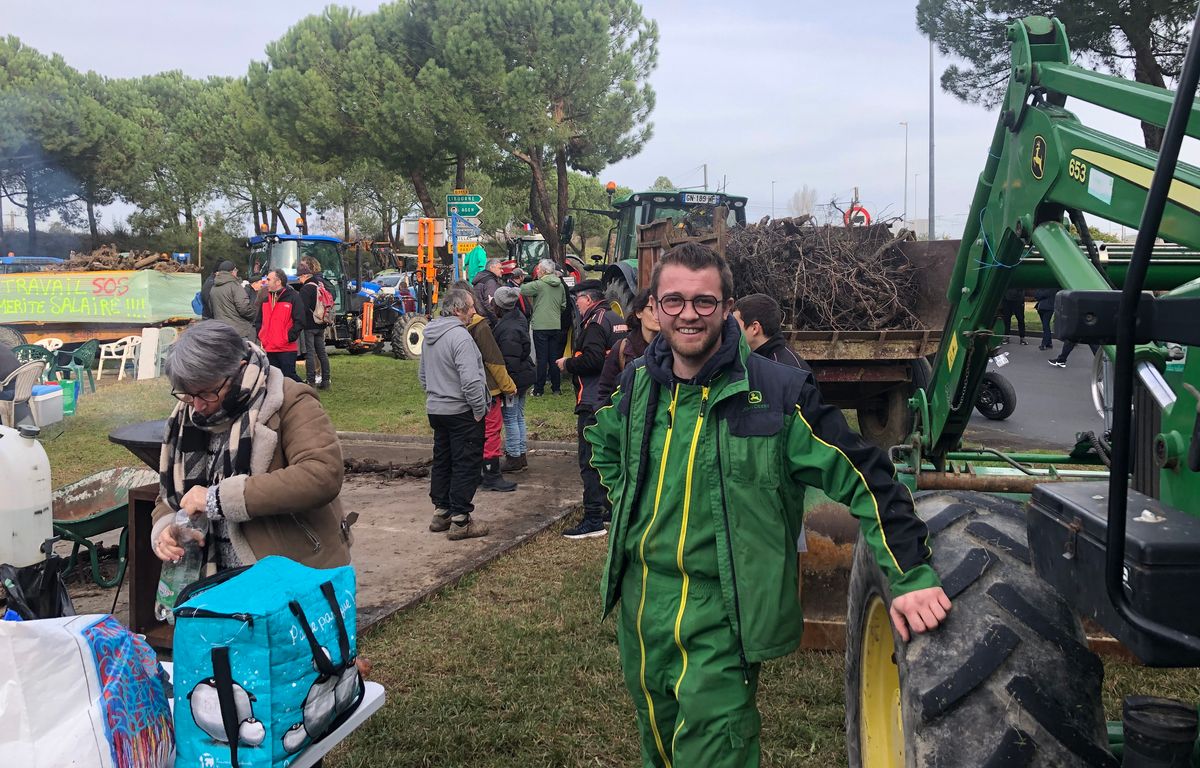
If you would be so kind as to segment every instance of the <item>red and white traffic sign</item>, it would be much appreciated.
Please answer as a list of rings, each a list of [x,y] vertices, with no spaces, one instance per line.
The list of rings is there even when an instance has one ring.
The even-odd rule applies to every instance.
[[[871,224],[871,217],[869,212],[863,206],[855,205],[848,209],[844,214],[844,224],[847,226],[865,226]]]

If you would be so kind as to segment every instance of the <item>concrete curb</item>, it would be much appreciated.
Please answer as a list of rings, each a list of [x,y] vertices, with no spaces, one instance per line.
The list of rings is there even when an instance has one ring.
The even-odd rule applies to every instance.
[[[337,435],[340,440],[350,442],[388,443],[424,445],[432,447],[432,438],[427,436],[345,431],[338,431]],[[535,450],[568,453],[577,453],[577,446],[573,443],[558,441],[528,441],[528,447]]]

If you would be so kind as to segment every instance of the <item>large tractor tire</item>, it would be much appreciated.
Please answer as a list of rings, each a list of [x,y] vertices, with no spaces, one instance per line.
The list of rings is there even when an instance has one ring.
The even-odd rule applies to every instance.
[[[893,388],[880,397],[856,409],[860,434],[867,441],[886,451],[890,447],[904,442],[913,429],[913,416],[907,405],[915,390],[925,388],[932,377],[932,366],[924,357],[911,361],[912,381]]]
[[[984,375],[982,384],[975,405],[976,410],[990,420],[1003,420],[1012,415],[1016,407],[1016,392],[1014,386],[1002,375],[993,371],[987,371]]]
[[[915,636],[905,645],[896,637],[889,618],[890,593],[884,576],[861,537],[856,547],[849,589],[846,678],[848,751],[852,768],[930,768],[948,766],[1118,766],[1108,749],[1101,701],[1102,663],[1088,648],[1080,623],[1068,604],[1031,570],[1022,508],[1014,502],[973,492],[939,492],[918,496],[916,510],[929,527],[933,563],[953,604],[946,622],[934,632]]]
[[[634,298],[633,290],[623,278],[619,280],[610,280],[605,286],[605,300],[611,308],[624,318]]]
[[[0,343],[10,348],[26,344],[27,340],[22,332],[11,326],[0,326]]]
[[[393,327],[391,340],[393,355],[400,359],[420,360],[425,328],[429,321],[424,315],[409,315],[401,322],[396,323]]]

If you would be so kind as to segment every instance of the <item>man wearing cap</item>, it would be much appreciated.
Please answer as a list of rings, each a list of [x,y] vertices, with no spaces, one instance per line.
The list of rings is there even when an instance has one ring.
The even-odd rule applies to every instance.
[[[238,276],[236,267],[229,260],[221,262],[214,273],[213,282],[206,305],[211,308],[212,318],[226,323],[232,327],[246,340],[257,342],[253,321],[256,319],[257,308],[246,293]]]
[[[526,272],[516,265],[515,260],[510,260],[502,262],[504,285],[517,290],[517,306],[528,321],[531,316],[532,307],[526,297],[520,293],[520,289],[526,278]]]
[[[578,457],[583,487],[583,517],[580,524],[563,532],[566,538],[579,539],[605,535],[604,519],[608,513],[608,502],[598,474],[591,464],[591,445],[584,438],[584,430],[596,422],[595,413],[604,404],[599,397],[599,380],[608,353],[625,334],[627,329],[623,319],[609,308],[603,299],[603,287],[599,280],[592,279],[581,282],[570,290],[581,320],[576,330],[575,355],[557,360],[557,367],[573,377],[577,398],[576,404]]]
[[[494,327],[497,319],[493,304],[493,298],[496,291],[501,285],[502,269],[500,259],[493,258],[487,260],[485,268],[472,279],[472,286],[475,296],[476,312],[486,319],[490,327]]]

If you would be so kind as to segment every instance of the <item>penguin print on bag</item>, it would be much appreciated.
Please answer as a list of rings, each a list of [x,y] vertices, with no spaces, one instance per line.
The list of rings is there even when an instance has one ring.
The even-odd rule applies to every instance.
[[[219,699],[215,678],[210,677],[198,683],[188,695],[192,719],[200,728],[214,740],[223,743],[228,743],[222,719]],[[254,717],[252,706],[256,699],[253,693],[247,691],[235,682],[232,687],[238,727],[238,743],[255,748],[261,744],[265,738],[265,725]]]

